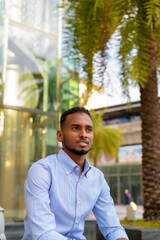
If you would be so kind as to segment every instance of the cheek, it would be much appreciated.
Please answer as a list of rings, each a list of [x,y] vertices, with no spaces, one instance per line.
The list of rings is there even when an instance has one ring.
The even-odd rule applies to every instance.
[[[88,138],[90,142],[90,145],[94,144],[93,143],[93,136],[91,136]]]
[[[94,142],[93,141],[93,133],[90,137],[90,141]]]
[[[75,141],[73,140],[76,139],[75,134],[68,133],[68,134],[63,135],[63,141],[67,142],[69,144]]]

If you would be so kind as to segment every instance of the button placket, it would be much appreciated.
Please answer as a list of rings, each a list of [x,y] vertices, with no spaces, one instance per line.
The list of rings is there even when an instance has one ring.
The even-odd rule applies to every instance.
[[[79,195],[80,188],[79,188],[81,184],[80,183],[80,178],[79,178],[77,183],[76,194],[76,210],[75,223],[78,224],[79,224],[79,206],[80,202],[79,199],[80,193]],[[76,170],[78,168],[77,166]]]

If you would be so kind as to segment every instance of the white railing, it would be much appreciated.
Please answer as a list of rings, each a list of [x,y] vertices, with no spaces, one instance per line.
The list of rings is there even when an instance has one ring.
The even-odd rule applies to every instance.
[[[3,207],[2,209],[0,205],[0,240],[7,240],[5,235],[4,232],[5,227],[4,226],[4,213],[3,215],[4,210]]]

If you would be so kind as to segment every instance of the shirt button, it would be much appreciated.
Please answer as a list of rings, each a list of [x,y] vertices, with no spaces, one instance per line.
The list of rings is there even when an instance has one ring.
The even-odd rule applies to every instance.
[[[76,169],[77,170],[79,170],[78,166]]]
[[[78,204],[81,202],[77,201],[77,205]]]
[[[78,220],[76,220],[76,223],[78,223]]]
[[[80,186],[80,183],[78,183],[78,186]]]

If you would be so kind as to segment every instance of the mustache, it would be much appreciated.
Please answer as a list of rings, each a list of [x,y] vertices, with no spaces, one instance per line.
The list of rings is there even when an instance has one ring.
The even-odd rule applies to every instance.
[[[81,139],[77,141],[77,143],[81,143],[82,142],[88,144],[90,143],[88,142],[90,141]]]

